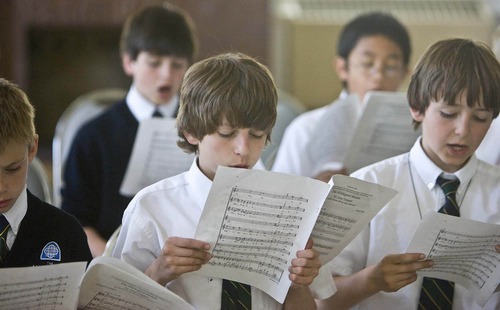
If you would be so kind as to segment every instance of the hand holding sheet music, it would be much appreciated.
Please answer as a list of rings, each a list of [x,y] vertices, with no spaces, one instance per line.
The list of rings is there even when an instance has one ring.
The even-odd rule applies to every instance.
[[[407,252],[427,253],[427,258],[434,261],[433,267],[418,271],[419,275],[452,281],[461,285],[472,291],[476,297],[477,302],[483,306],[496,289],[500,281],[500,254],[495,251],[495,245],[500,244],[500,225],[485,223],[439,213],[428,214],[423,218],[408,248]]]
[[[345,176],[335,176],[334,185],[304,177],[260,170],[254,170],[219,167],[199,222],[195,238],[210,243],[213,257],[199,272],[204,275],[234,280],[254,286],[264,291],[281,303],[285,298],[291,283],[288,277],[288,268],[297,251],[303,250],[314,228],[313,241],[318,242],[323,263],[340,251],[340,246],[345,246],[349,238],[354,238],[383,205],[394,196],[396,192],[384,187]],[[333,228],[339,225],[343,227],[341,233]],[[320,238],[331,234],[337,238]],[[332,186],[340,188],[330,193]],[[321,212],[321,224],[316,221]],[[329,202],[324,203],[330,194]],[[374,203],[367,203],[370,199]]]

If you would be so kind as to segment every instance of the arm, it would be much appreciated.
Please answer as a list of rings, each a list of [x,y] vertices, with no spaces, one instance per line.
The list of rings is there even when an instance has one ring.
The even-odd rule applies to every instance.
[[[416,271],[424,268],[428,268],[432,266],[432,261],[428,260],[422,260],[425,258],[424,254],[418,253],[405,253],[405,254],[386,255],[378,264],[369,266],[358,272],[348,276],[334,276],[334,280],[337,288],[337,292],[329,298],[325,300],[317,300],[318,309],[345,309],[353,306],[361,302],[365,299],[381,291],[388,292],[395,292],[409,284],[413,283],[417,278]]]
[[[87,236],[87,240],[93,257],[101,256],[102,255],[104,251],[106,246],[106,242],[97,231],[94,227],[86,226],[85,225],[84,230]]]
[[[310,291],[309,286],[313,281],[315,277],[319,274],[319,270],[321,266],[321,263],[319,259],[319,253],[312,248],[313,244],[312,239],[309,239],[307,244],[305,250],[297,251],[297,257],[293,259],[289,268],[289,278],[292,282],[292,284],[285,299],[284,305],[284,309],[316,309],[314,299]]]
[[[344,168],[343,168],[339,170],[326,170],[321,172],[315,176],[313,178],[324,182],[329,182],[333,175],[337,174],[348,175],[347,170]]]
[[[146,270],[145,274],[155,281],[164,286],[171,281],[174,280],[184,273],[195,271],[200,269],[202,265],[209,261],[212,256],[208,251],[210,248],[210,244],[195,239],[176,237],[169,237],[166,241],[160,254]]]

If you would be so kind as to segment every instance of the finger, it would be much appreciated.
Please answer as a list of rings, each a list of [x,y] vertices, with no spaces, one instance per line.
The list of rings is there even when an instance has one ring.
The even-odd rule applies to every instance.
[[[175,237],[169,237],[166,242],[174,245],[178,247],[187,248],[197,249],[202,250],[209,250],[210,248],[210,244],[196,239],[188,238],[177,237],[173,236]]]

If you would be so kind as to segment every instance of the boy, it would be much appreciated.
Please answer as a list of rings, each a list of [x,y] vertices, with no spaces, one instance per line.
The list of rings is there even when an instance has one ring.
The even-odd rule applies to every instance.
[[[338,100],[326,106],[301,114],[287,127],[278,151],[272,170],[280,172],[290,173],[327,180],[335,173],[346,173],[342,166],[342,158],[337,158],[338,163],[333,171],[324,171],[332,168],[323,167],[309,157],[308,151],[310,143],[318,139],[318,134],[333,136],[337,144],[341,144],[340,140],[344,141],[345,149],[336,151],[341,154],[345,153],[355,128],[352,127],[356,122],[358,114],[349,112],[358,108],[343,103],[347,94],[357,94],[361,101],[367,92],[372,90],[387,91],[396,91],[408,72],[408,64],[411,52],[409,36],[405,28],[393,16],[383,13],[374,12],[361,15],[349,22],[343,29],[340,35],[337,46],[337,57],[334,63],[338,75],[343,82],[344,90]],[[328,113],[338,114],[343,123],[331,124],[333,130],[325,130],[324,126],[318,128],[319,121]],[[314,152],[321,152],[322,148],[315,148]],[[325,176],[319,176],[323,172]]]
[[[487,46],[464,39],[450,39],[437,42],[429,47],[417,64],[408,89],[408,99],[415,127],[422,126],[422,135],[409,152],[374,164],[356,171],[352,176],[396,189],[400,193],[376,215],[368,227],[329,264],[339,291],[326,302],[319,302],[320,306],[329,309],[335,306],[348,307],[358,303],[360,309],[415,309],[420,306],[426,309],[421,291],[423,280],[415,271],[432,266],[432,262],[425,260],[422,253],[391,254],[405,252],[423,216],[440,210],[448,199],[439,184],[444,177],[448,182],[459,181],[455,204],[456,216],[483,222],[500,224],[500,167],[494,166],[477,159],[475,152],[500,109],[500,64]],[[471,292],[456,283],[449,297],[454,309],[483,309],[474,299]],[[500,309],[500,294],[496,293],[490,298],[484,309]],[[436,304],[429,309],[439,309]],[[452,309],[450,304],[445,309]]]
[[[240,54],[225,54],[210,58],[193,65],[187,72],[181,91],[179,116],[177,120],[180,147],[186,151],[198,155],[189,171],[163,180],[144,189],[135,196],[125,211],[121,230],[113,255],[133,265],[159,283],[166,286],[198,309],[214,309],[227,308],[222,300],[223,279],[209,278],[193,273],[210,260],[209,244],[193,238],[218,165],[251,169],[257,162],[270,134],[276,118],[277,95],[274,83],[268,69],[250,57]],[[294,306],[304,310],[315,305],[308,287],[317,275],[320,265],[318,253],[309,246],[307,250],[299,250],[289,269],[292,286],[285,301],[285,307]],[[275,309],[281,307],[275,300],[256,288],[246,288],[251,290],[252,309]]]
[[[175,117],[178,109],[178,95],[184,74],[193,60],[195,49],[194,36],[190,19],[182,11],[170,5],[148,6],[128,18],[123,28],[120,45],[123,68],[127,75],[132,76],[133,82],[125,100],[119,102],[99,116],[82,127],[75,138],[64,169],[64,179],[65,185],[62,191],[62,208],[75,216],[83,226],[87,234],[93,256],[98,256],[102,254],[108,239],[120,224],[123,212],[132,197],[120,194],[120,187],[129,162],[139,123],[155,114],[161,114],[166,117]]]
[[[15,85],[4,79],[0,79],[0,230],[0,268],[36,266],[70,262],[85,261],[90,262],[92,258],[83,229],[74,217],[42,201],[32,194],[26,187],[26,182],[29,163],[34,159],[38,149],[38,136],[35,131],[34,122],[34,109],[25,93]]]

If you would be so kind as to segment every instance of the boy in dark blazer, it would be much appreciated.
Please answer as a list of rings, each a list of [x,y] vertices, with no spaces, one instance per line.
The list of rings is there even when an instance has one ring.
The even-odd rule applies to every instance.
[[[38,148],[38,136],[35,131],[34,120],[34,109],[25,93],[15,85],[0,78],[0,228],[0,268],[11,267],[37,266],[69,262],[84,261],[90,262],[92,258],[85,233],[77,220],[67,213],[37,198],[27,190],[26,183],[28,166],[35,156]]]

